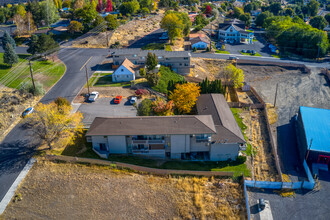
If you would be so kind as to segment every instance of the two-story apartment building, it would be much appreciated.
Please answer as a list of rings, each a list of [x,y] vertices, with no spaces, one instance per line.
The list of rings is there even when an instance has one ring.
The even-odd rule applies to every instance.
[[[207,94],[201,96],[197,103],[198,115],[155,116],[123,117],[114,117],[106,118],[96,117],[86,135],[87,141],[92,142],[94,151],[102,157],[107,158],[109,154],[124,154],[139,155],[162,158],[179,159],[191,159],[219,161],[231,159],[235,160],[238,155],[239,151],[245,149],[245,140],[222,94]]]
[[[186,51],[176,51],[154,50],[142,50],[139,48],[134,48],[132,49],[110,49],[110,55],[113,60],[113,68],[115,68],[123,62],[126,58],[130,60],[133,64],[138,65],[145,65],[146,59],[149,52],[156,54],[159,64],[170,67],[174,71],[180,74],[185,75],[189,74],[192,67],[190,61],[191,54]]]
[[[245,43],[252,44],[254,35],[253,32],[250,32],[245,29],[245,25],[242,21],[235,19],[231,20],[225,20],[224,23],[219,24],[219,28],[218,37],[219,40],[223,40],[226,43]]]

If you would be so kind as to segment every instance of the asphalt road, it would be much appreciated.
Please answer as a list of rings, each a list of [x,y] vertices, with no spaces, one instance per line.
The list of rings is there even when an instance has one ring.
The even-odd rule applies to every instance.
[[[85,69],[80,70],[86,61],[91,57],[92,57],[88,63],[89,75],[91,75],[93,70],[97,69],[97,64],[103,60],[107,54],[105,49],[74,49],[64,48],[59,53],[59,58],[67,65],[67,71],[57,84],[42,98],[41,103],[47,103],[55,99],[56,97],[61,96],[66,98],[71,102],[86,82]],[[2,199],[22,169],[35,152],[36,147],[41,142],[34,137],[30,136],[30,132],[24,129],[18,124],[5,138],[0,145],[0,201]],[[19,48],[16,50],[23,52],[25,48]]]

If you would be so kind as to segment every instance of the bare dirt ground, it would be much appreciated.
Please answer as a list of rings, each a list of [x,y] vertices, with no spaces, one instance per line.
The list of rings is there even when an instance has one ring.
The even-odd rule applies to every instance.
[[[242,187],[237,183],[224,179],[185,177],[187,178],[160,177],[140,174],[99,166],[91,166],[63,163],[55,163],[39,159],[20,186],[16,193],[21,195],[22,201],[11,202],[1,217],[5,219],[245,219],[245,208]]]
[[[209,80],[214,80],[220,77],[223,70],[230,62],[229,62],[225,60],[214,59],[200,58],[191,58],[191,64],[196,66],[193,69],[192,67],[190,76],[193,77],[200,79],[204,79],[204,78],[208,77]]]

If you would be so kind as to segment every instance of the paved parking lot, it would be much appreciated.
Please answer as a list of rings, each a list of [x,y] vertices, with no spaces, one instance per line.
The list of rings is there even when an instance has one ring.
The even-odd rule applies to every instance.
[[[328,204],[328,200],[330,192],[330,172],[320,171],[320,190],[306,191],[308,190],[297,190],[294,198],[288,197],[282,197],[277,193],[272,190],[260,190],[248,188],[248,192],[249,202],[251,214],[251,218],[255,220],[260,219],[257,202],[258,198],[262,198],[269,201],[273,218],[274,220],[281,219],[299,220],[320,219],[329,219],[330,207]]]
[[[266,42],[259,34],[255,34],[255,36],[258,41],[255,41],[251,44],[225,44],[226,50],[230,52],[230,54],[240,54],[240,53],[243,49],[246,50],[254,50],[260,54],[261,55],[267,57],[271,57],[271,54]]]
[[[85,125],[89,125],[94,119],[96,117],[111,117],[116,116],[120,117],[132,116],[136,116],[137,111],[136,111],[135,107],[132,106],[127,99],[123,98],[123,99],[120,104],[114,104],[113,101],[114,98],[107,97],[105,98],[100,98],[95,101],[96,102],[90,103],[84,103],[79,106],[78,111],[79,111],[84,114],[83,115],[83,122]]]

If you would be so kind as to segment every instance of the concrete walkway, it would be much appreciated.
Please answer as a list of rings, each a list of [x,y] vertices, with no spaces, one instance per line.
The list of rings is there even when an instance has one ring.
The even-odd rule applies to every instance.
[[[25,166],[12,185],[0,203],[0,215],[4,212],[7,206],[8,205],[15,194],[17,188],[22,181],[28,173],[31,168],[36,160],[37,159],[31,158]]]

